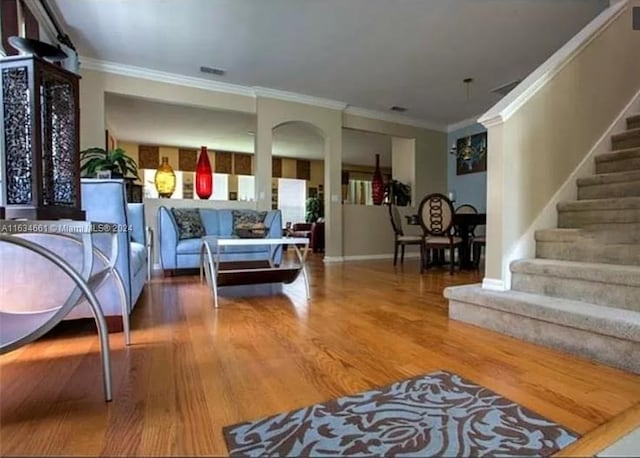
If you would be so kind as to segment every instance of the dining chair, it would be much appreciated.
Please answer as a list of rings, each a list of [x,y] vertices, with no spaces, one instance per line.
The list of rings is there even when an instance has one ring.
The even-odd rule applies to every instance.
[[[485,235],[476,235],[475,232],[476,226],[474,225],[468,227],[471,255],[472,253],[472,261],[474,266],[479,270],[481,252],[486,243]],[[469,214],[477,214],[478,212],[474,206],[470,204],[463,204],[456,208],[456,213]]]
[[[428,261],[429,257],[429,250],[449,249],[450,259],[450,274],[453,274],[455,258],[455,248],[459,248],[462,242],[462,238],[454,234],[453,220],[454,210],[452,203],[445,195],[438,193],[433,193],[423,198],[419,206],[418,215],[419,221],[424,233],[424,237],[423,250],[427,255],[422,257]]]
[[[401,264],[403,264],[405,252],[405,245],[420,245],[420,257],[421,273],[423,268],[423,250],[422,246],[424,238],[423,236],[415,235],[404,235],[401,217],[398,209],[395,204],[389,204],[389,208],[390,218],[394,233],[394,258],[393,265],[396,266],[397,262],[398,248],[401,247]]]

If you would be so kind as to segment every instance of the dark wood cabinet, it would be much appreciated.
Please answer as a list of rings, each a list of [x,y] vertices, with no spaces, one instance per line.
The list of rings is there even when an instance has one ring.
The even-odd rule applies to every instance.
[[[85,219],[81,207],[79,161],[79,76],[60,67],[33,56],[19,56],[0,59],[2,94],[0,101],[0,119],[4,132],[4,168],[3,185],[5,189],[5,210],[7,218],[48,219],[66,218],[75,219]]]

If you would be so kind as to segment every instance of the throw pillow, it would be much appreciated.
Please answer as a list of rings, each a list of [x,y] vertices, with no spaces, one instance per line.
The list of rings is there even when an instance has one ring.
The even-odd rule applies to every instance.
[[[171,210],[178,226],[178,236],[179,240],[194,238],[199,238],[205,235],[205,230],[202,223],[199,211],[198,209],[184,209],[172,208]]]
[[[262,236],[266,235],[267,229],[264,223],[267,215],[267,211],[243,210],[232,210],[233,224],[232,234],[239,237],[256,236]]]

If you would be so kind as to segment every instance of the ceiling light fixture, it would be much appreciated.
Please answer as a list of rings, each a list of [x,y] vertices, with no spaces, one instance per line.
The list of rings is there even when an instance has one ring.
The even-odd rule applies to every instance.
[[[474,80],[473,78],[469,77],[468,77],[464,79],[463,82],[466,86],[466,101],[469,101],[470,97],[470,85]]]

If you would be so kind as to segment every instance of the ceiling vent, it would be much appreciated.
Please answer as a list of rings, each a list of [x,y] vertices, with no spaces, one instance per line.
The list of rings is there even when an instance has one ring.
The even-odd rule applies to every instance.
[[[395,112],[399,112],[402,113],[407,111],[407,107],[397,106],[393,105],[395,106],[390,107],[390,110]]]
[[[520,80],[516,80],[511,82],[495,88],[490,91],[504,96],[508,94],[512,90],[522,81]]]
[[[205,66],[201,66],[199,70],[203,73],[211,74],[219,76],[225,75],[226,71],[222,69]]]

